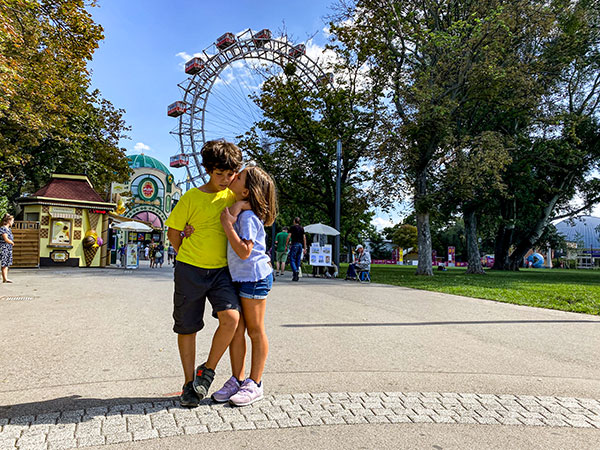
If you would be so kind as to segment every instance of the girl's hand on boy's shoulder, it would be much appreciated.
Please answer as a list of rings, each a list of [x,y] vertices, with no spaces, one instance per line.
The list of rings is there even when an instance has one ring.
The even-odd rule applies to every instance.
[[[223,227],[232,227],[236,220],[236,216],[232,215],[229,208],[225,207],[223,210],[220,217],[221,223]]]
[[[195,229],[192,225],[186,224],[186,225],[183,231],[184,233],[184,237],[188,238],[194,233]]]
[[[242,200],[238,201],[232,205],[229,209],[229,213],[235,217],[237,217],[241,212],[242,211],[251,209],[250,204],[248,201]]]

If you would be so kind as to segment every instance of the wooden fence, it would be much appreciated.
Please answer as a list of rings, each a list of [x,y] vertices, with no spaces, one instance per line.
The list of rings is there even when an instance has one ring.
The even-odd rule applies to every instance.
[[[13,248],[13,267],[29,268],[30,267],[39,267],[40,257],[40,223],[32,221],[15,221],[12,227],[15,244]]]

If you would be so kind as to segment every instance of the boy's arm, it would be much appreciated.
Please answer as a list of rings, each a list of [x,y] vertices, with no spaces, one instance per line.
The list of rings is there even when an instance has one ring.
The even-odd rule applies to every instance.
[[[241,239],[234,229],[233,225],[237,218],[231,214],[228,208],[225,208],[221,214],[221,221],[223,228],[231,246],[238,256],[243,260],[247,259],[250,255],[254,245],[253,241],[249,241]]]
[[[179,252],[179,249],[182,241],[181,230],[177,230],[171,227],[169,227],[167,233],[168,238],[176,252]]]

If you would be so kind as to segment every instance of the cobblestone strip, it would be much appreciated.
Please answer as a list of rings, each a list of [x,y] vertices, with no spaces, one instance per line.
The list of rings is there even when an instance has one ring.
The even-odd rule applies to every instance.
[[[416,393],[387,392],[292,394],[272,395],[248,407],[236,408],[206,400],[196,409],[181,408],[176,400],[121,405],[41,414],[36,416],[23,416],[0,420],[0,449],[62,449],[146,440],[178,435],[188,435],[223,431],[353,424],[438,423],[593,428],[600,429],[600,401],[593,399],[463,393]]]

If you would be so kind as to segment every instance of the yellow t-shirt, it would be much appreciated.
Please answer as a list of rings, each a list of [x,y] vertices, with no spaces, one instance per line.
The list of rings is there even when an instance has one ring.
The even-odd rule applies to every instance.
[[[227,238],[220,222],[220,215],[223,209],[235,203],[235,194],[229,189],[213,193],[206,193],[194,187],[183,195],[171,213],[164,225],[177,230],[183,230],[186,224],[192,225],[196,231],[188,238],[184,238],[178,252],[176,259],[182,262],[206,269],[219,268],[227,266]]]

